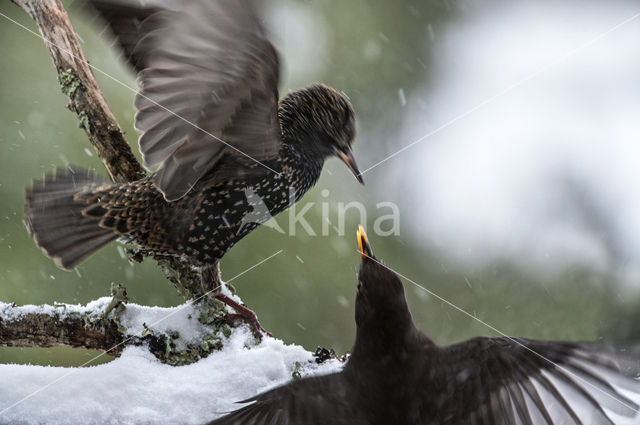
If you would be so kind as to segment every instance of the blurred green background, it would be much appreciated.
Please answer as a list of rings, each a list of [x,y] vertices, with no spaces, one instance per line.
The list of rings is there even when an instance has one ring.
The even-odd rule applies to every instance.
[[[22,220],[24,190],[33,180],[54,167],[70,163],[104,172],[72,113],[66,110],[66,99],[59,89],[55,73],[42,40],[0,16],[0,200],[0,300],[20,304],[83,303],[108,294],[111,282],[125,283],[131,302],[147,305],[172,306],[183,302],[152,261],[134,265],[121,256],[123,245],[114,242],[81,264],[74,272],[62,271],[43,255],[28,236]],[[350,97],[358,116],[359,137],[354,150],[363,170],[394,150],[391,141],[400,133],[403,111],[398,106],[398,86],[406,92],[430,82],[433,57],[427,40],[468,8],[471,2],[322,1],[270,1],[267,23],[279,27],[274,41],[281,52],[284,65],[281,93],[320,80],[343,91]],[[505,260],[471,267],[448,258],[438,250],[425,248],[405,217],[421,213],[409,202],[400,205],[400,235],[384,237],[369,234],[375,253],[391,267],[507,334],[534,338],[578,340],[604,338],[609,340],[632,338],[638,296],[619,293],[611,275],[593,270],[587,265],[566,267],[560,273],[524,273]],[[284,252],[232,282],[245,303],[257,312],[263,326],[288,343],[298,343],[312,351],[316,346],[333,347],[338,353],[349,350],[354,338],[353,306],[359,257],[356,251],[355,231],[360,219],[353,209],[346,218],[346,235],[310,236],[299,227],[292,237],[262,226],[235,246],[222,261],[223,278],[228,279],[279,250]],[[114,80],[135,88],[134,76],[122,64],[98,25],[70,6],[71,18],[90,63],[115,79],[95,73],[111,107],[131,144],[135,147],[138,137],[133,127],[133,92]],[[361,187],[338,160],[329,160],[319,184],[300,201],[315,203],[306,217],[317,233],[322,227],[322,201],[329,202],[331,220],[335,220],[338,202],[361,201],[367,206],[369,227],[382,211],[375,204],[387,200],[378,188],[385,186],[385,167],[401,167],[402,161],[385,164],[365,175],[366,187]],[[472,336],[493,334],[490,330],[408,282],[406,290],[414,318],[421,328],[439,343],[453,343]],[[0,348],[0,362],[78,365],[95,354],[82,350]],[[0,2],[0,13],[35,31],[36,27],[24,12],[8,1]],[[321,39],[299,40],[295,36],[306,18],[312,26],[321,22]],[[282,228],[288,228],[288,212],[277,217]],[[331,195],[326,199],[321,194],[325,188]]]

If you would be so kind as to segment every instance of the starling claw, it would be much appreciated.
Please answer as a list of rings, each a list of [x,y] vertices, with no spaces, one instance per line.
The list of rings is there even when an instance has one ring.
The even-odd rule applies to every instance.
[[[262,339],[263,333],[270,337],[274,336],[262,327],[258,320],[257,315],[251,310],[226,295],[221,293],[211,295],[216,299],[236,310],[236,314],[230,314],[227,316],[230,320],[239,319],[245,322],[250,326],[255,338]]]

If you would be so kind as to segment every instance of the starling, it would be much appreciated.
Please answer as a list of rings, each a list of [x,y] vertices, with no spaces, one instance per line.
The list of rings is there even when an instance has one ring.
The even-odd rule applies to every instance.
[[[250,404],[210,423],[215,425],[278,424],[340,424],[505,425],[569,425],[592,424],[638,423],[638,405],[618,389],[623,388],[636,396],[640,394],[640,383],[621,371],[614,362],[622,357],[611,349],[588,343],[550,342],[504,337],[480,337],[447,347],[439,347],[416,327],[409,311],[400,279],[374,256],[363,230],[359,228],[358,239],[362,260],[358,278],[355,314],[357,333],[351,356],[341,372],[318,377],[300,379],[242,402]]]
[[[112,240],[123,238],[138,245],[144,253],[181,257],[200,271],[204,288],[210,290],[220,285],[218,262],[231,247],[258,226],[296,202],[317,182],[326,159],[336,155],[346,164],[359,181],[363,182],[351,150],[355,134],[354,110],[346,97],[330,87],[318,84],[293,92],[278,101],[279,63],[277,53],[265,34],[251,0],[184,0],[171,9],[158,6],[144,6],[96,0],[83,3],[104,19],[127,61],[137,74],[140,90],[135,99],[135,126],[141,133],[139,143],[145,166],[158,169],[148,177],[128,184],[112,184],[76,167],[60,170],[35,183],[27,192],[25,214],[28,228],[39,247],[62,268],[69,269]],[[216,297],[226,302],[230,301],[218,292]]]

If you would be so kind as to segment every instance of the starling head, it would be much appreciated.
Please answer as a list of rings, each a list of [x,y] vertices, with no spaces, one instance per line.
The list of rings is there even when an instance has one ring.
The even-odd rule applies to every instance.
[[[384,265],[374,256],[363,228],[359,226],[357,237],[362,260],[358,277],[356,304],[356,323],[359,328],[369,328],[381,333],[388,331],[402,334],[402,329],[412,328],[412,321],[406,300],[402,283],[396,274]]]
[[[345,163],[360,183],[364,183],[352,152],[352,146],[355,136],[355,114],[352,106],[347,98],[336,90],[322,84],[314,85],[291,93],[280,100],[278,112],[284,143],[313,152],[318,159],[322,161],[331,156],[337,156]]]

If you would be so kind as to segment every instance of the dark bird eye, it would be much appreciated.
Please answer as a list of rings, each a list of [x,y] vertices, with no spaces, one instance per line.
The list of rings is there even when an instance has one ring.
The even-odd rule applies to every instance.
[[[352,120],[348,120],[345,124],[344,127],[345,131],[350,134],[353,133],[354,127],[353,121]]]

